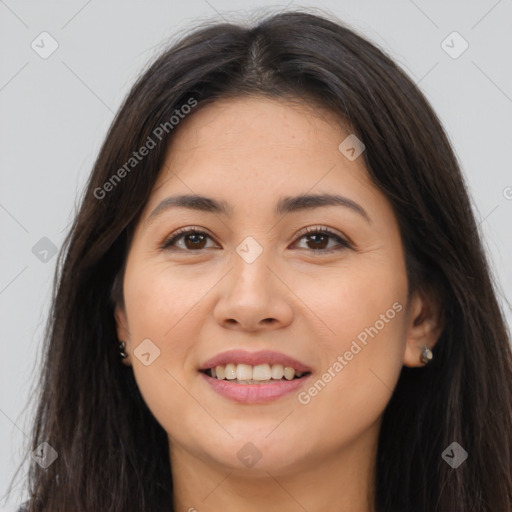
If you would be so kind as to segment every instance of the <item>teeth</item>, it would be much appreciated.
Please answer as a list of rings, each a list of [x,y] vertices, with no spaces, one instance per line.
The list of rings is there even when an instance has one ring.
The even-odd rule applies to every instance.
[[[236,367],[234,364],[230,363],[225,366],[224,372],[225,370],[225,378],[229,380],[233,380],[237,378],[236,371]]]
[[[267,364],[261,364],[253,367],[252,372],[252,379],[255,380],[261,381],[265,380],[269,380],[271,377],[271,369],[269,365]]]
[[[291,380],[295,377],[301,377],[306,372],[295,371],[294,367],[285,367],[280,364],[270,365],[266,363],[253,366],[246,364],[238,364],[230,363],[225,365],[219,365],[210,369],[211,376],[220,380],[226,379],[229,380],[236,380],[241,384],[249,384],[267,382],[274,380],[283,380],[281,379]]]
[[[221,380],[225,379],[225,375],[224,368],[223,366],[216,366],[215,371],[215,377]],[[212,372],[212,377],[214,377],[214,376]]]
[[[284,370],[284,375],[285,379],[290,380],[291,380],[294,378],[295,372],[294,368],[289,367],[285,367]]]
[[[282,379],[284,375],[284,369],[283,365],[279,364],[275,364],[277,365],[272,365],[271,373],[271,377],[274,379]]]
[[[253,377],[253,370],[251,366],[246,364],[238,364],[236,367],[236,378],[239,380],[251,380]]]

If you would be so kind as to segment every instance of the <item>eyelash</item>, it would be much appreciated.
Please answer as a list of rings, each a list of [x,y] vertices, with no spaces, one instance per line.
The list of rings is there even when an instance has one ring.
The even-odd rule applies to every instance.
[[[311,234],[317,234],[326,235],[337,240],[336,241],[342,246],[328,249],[302,249],[304,250],[318,254],[319,253],[328,253],[352,248],[352,245],[347,241],[342,238],[336,233],[330,229],[324,226],[318,226],[314,227],[307,227],[297,233],[296,236],[299,240]],[[172,248],[172,245],[179,239],[191,234],[196,234],[205,235],[211,239],[210,235],[204,231],[196,228],[182,228],[163,241],[159,248],[162,250],[171,250],[169,251],[180,250],[186,252],[200,252],[207,249],[192,250]]]

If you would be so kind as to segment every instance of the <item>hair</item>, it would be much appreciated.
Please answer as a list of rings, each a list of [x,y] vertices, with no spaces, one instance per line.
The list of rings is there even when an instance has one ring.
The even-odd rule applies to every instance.
[[[512,511],[512,355],[510,340],[461,171],[442,124],[418,87],[384,51],[342,22],[302,11],[290,11],[266,16],[253,25],[214,22],[195,28],[153,59],[135,83],[113,121],[91,173],[76,216],[60,252],[55,273],[51,309],[45,333],[44,358],[30,450],[47,441],[58,453],[58,459],[45,470],[33,462],[28,473],[29,511],[81,511],[172,510],[173,485],[167,435],[147,407],[137,387],[132,369],[120,363],[114,315],[115,303],[123,304],[122,280],[134,227],[161,171],[173,130],[168,121],[183,105],[198,101],[193,113],[217,99],[258,95],[283,101],[299,101],[328,109],[366,145],[362,157],[372,181],[391,203],[399,225],[405,255],[409,292],[417,291],[440,308],[444,327],[435,347],[433,361],[424,368],[403,367],[395,389],[383,415],[376,461],[375,507],[378,512],[487,511]],[[113,170],[122,168],[150,138],[157,143],[133,170],[112,186]],[[440,455],[455,440],[470,454],[467,460],[455,470]]]

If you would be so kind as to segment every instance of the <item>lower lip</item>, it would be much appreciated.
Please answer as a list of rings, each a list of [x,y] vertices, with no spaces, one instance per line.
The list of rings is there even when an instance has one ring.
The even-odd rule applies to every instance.
[[[285,380],[264,384],[238,384],[228,380],[213,378],[202,372],[199,372],[215,392],[238,403],[253,404],[258,404],[267,403],[298,390],[309,378],[311,374],[301,378],[295,379],[289,381]]]

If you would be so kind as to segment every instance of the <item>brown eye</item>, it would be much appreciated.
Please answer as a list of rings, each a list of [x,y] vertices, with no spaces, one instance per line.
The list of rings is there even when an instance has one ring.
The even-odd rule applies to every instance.
[[[331,236],[320,233],[315,234],[309,234],[303,237],[307,239],[307,244],[312,243],[313,245],[307,247],[316,250],[320,250],[325,249],[328,244],[329,237]]]
[[[187,251],[201,250],[206,248],[205,245],[208,238],[212,238],[207,233],[193,229],[186,230],[183,230],[173,235],[162,244],[161,249],[167,249],[171,250],[175,248]],[[176,242],[183,242],[181,245]]]
[[[306,247],[301,248],[312,250],[314,252],[328,252],[345,249],[351,247],[349,243],[338,235],[327,228],[307,228],[301,232],[306,233],[299,236],[299,240],[305,240]],[[337,242],[329,247],[330,240],[331,241]]]
[[[299,237],[299,240],[305,240],[305,247],[298,248],[309,250],[315,253],[326,253],[352,247],[348,242],[335,233],[326,228],[306,228]],[[210,235],[203,231],[195,229],[183,229],[172,235],[162,243],[161,249],[170,250],[181,250],[189,252],[199,251],[207,248],[207,241],[212,239]],[[328,247],[331,241],[335,243]]]
[[[196,233],[190,233],[192,234],[182,235],[182,236],[185,241],[185,246],[189,249],[200,249],[204,248],[204,245],[206,238],[204,234]]]

